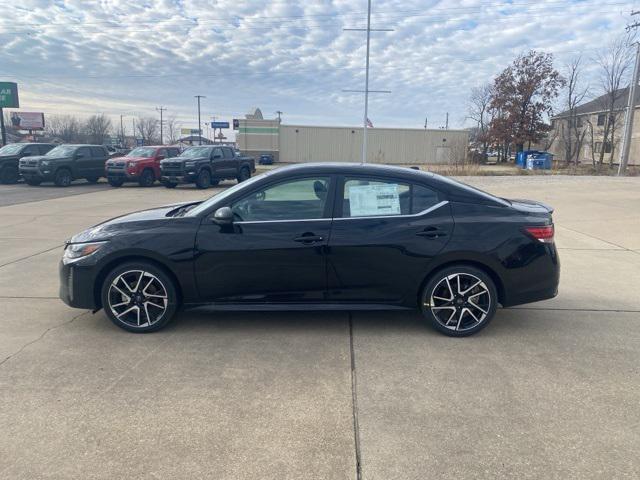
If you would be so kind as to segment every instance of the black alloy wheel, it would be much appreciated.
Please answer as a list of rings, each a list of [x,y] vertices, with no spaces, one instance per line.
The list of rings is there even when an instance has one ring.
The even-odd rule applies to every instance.
[[[497,306],[497,291],[493,281],[486,273],[476,268],[464,265],[444,269],[433,275],[427,283],[423,291],[421,301],[422,312],[430,321],[433,327],[445,334],[451,336],[466,336],[474,334],[486,326],[494,316]]]
[[[153,171],[153,170],[148,169],[144,169],[140,177],[138,182],[141,187],[150,187],[154,184],[155,180],[155,175]]]
[[[113,187],[120,187],[124,184],[124,180],[121,178],[112,177],[108,178],[108,183]]]
[[[66,168],[60,168],[55,174],[54,180],[54,184],[59,187],[70,187],[72,180],[71,172]]]
[[[238,183],[248,180],[251,176],[250,170],[246,167],[242,167],[239,173],[239,175],[237,179]]]
[[[204,169],[199,172],[195,183],[197,188],[200,189],[206,189],[210,187],[211,185],[211,175],[209,171],[210,170]]]

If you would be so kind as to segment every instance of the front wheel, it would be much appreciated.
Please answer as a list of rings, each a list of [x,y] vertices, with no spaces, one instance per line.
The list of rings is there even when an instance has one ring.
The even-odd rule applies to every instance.
[[[464,265],[447,268],[439,271],[430,278],[423,290],[421,301],[422,314],[427,318],[435,329],[446,335],[458,337],[471,335],[479,331],[489,323],[495,314],[498,299],[495,285],[491,278],[484,272],[476,268]]]
[[[60,168],[56,173],[54,178],[54,182],[56,186],[61,187],[70,187],[72,180],[72,176],[69,170],[65,168]]]
[[[178,184],[177,183],[166,180],[162,182],[165,187],[169,189],[171,189],[176,188]]]
[[[7,184],[14,184],[18,182],[19,178],[19,172],[17,167],[8,165],[4,167],[0,170],[0,183]]]
[[[150,263],[141,262],[128,262],[117,267],[108,274],[102,286],[101,298],[103,307],[107,315],[115,325],[131,332],[142,333],[154,331],[161,329],[170,321],[177,311],[178,303],[177,291],[172,279],[161,269]]]
[[[155,180],[155,175],[153,171],[154,170],[144,169],[140,177],[138,182],[141,187],[150,187],[154,184]]]
[[[112,187],[116,187],[116,188],[120,187],[124,184],[124,180],[121,178],[114,177],[110,177],[109,179],[108,177],[108,182]]]
[[[91,177],[86,177],[86,179],[89,183],[94,184],[98,183],[100,177],[94,176],[89,176]]]
[[[209,171],[205,169],[204,169],[199,172],[195,183],[197,188],[200,189],[206,189],[210,187],[211,185],[211,175]]]

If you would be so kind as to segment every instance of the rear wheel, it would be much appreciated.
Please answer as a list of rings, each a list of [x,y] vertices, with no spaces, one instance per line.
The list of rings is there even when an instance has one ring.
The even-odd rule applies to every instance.
[[[65,168],[60,168],[56,173],[54,178],[54,182],[56,186],[61,187],[67,187],[71,185],[72,179],[71,172]]]
[[[464,265],[459,265],[440,270],[430,278],[423,290],[421,301],[421,308],[424,315],[431,323],[434,328],[447,335],[459,337],[471,335],[481,330],[493,319],[497,306],[497,292],[494,282],[486,273],[479,269]]]
[[[161,269],[150,263],[141,262],[128,262],[117,267],[108,274],[103,284],[101,293],[102,303],[105,312],[112,322],[119,327],[132,332],[141,333],[149,332],[161,329],[171,320],[177,310],[178,304],[177,291],[172,279]]]
[[[200,189],[206,189],[210,187],[211,185],[211,175],[209,171],[209,170],[204,169],[199,172],[195,183],[197,188]]]
[[[249,179],[251,177],[251,173],[248,167],[242,167],[238,175],[237,179],[238,183],[242,182]]]
[[[110,178],[108,178],[108,183],[113,187],[120,187],[124,184],[124,180],[122,178],[118,178],[112,177]]]
[[[148,169],[144,169],[140,177],[138,182],[141,187],[149,187],[153,185],[155,181],[155,175],[153,171],[153,170]]]
[[[0,170],[0,183],[7,184],[14,184],[18,182],[19,176],[19,172],[17,167],[9,165],[7,165]]]

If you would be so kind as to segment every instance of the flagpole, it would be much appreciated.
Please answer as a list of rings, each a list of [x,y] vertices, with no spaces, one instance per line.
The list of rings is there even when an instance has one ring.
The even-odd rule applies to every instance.
[[[362,164],[366,164],[367,160],[367,139],[368,127],[367,123],[368,119],[368,105],[369,83],[369,68],[370,46],[370,37],[371,27],[370,23],[371,19],[371,0],[368,0],[367,32],[366,49],[366,62],[365,85],[365,103],[364,108],[363,131],[362,158]]]

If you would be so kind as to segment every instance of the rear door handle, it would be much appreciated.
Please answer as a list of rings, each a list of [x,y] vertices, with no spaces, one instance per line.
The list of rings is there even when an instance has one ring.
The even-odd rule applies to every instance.
[[[417,236],[420,236],[428,238],[433,239],[445,236],[448,234],[446,232],[435,227],[428,227],[422,231],[416,233]]]
[[[319,235],[308,234],[304,234],[294,238],[293,240],[297,242],[306,243],[313,243],[323,241],[323,237]]]

